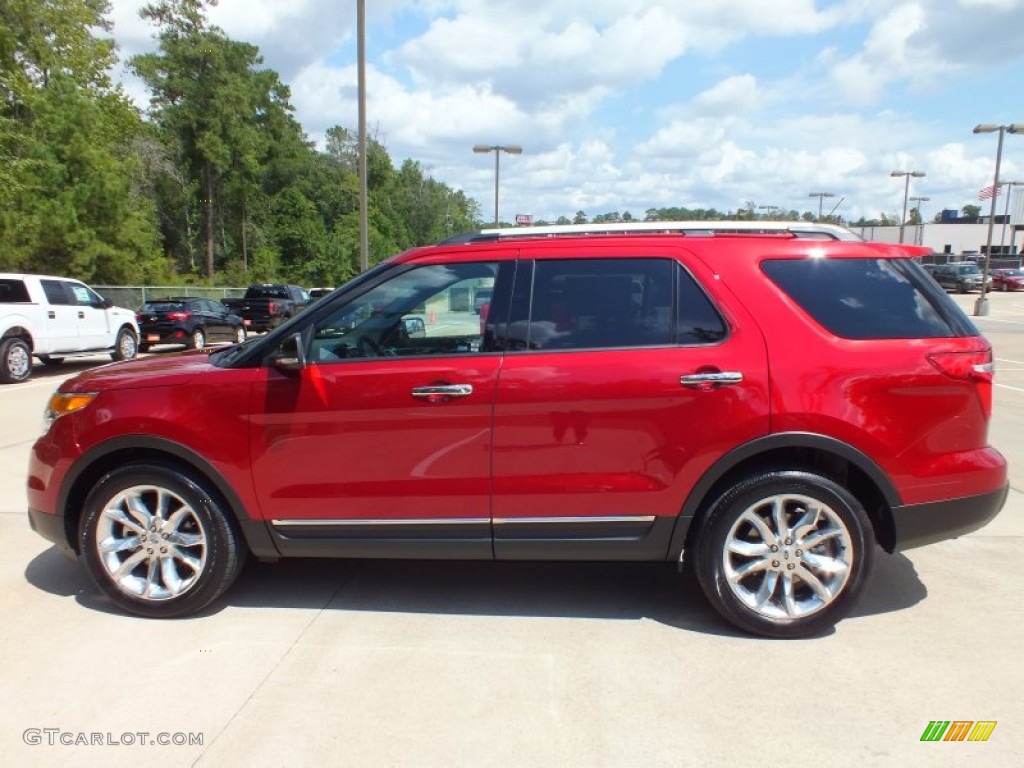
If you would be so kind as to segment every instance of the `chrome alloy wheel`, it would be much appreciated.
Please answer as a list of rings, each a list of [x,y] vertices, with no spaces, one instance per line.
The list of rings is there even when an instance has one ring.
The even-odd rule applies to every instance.
[[[98,557],[111,581],[124,593],[144,600],[159,601],[175,598],[187,592],[194,586],[206,567],[208,546],[207,533],[193,508],[181,497],[165,488],[151,485],[136,485],[128,488],[115,495],[103,509],[98,522],[95,541]]]
[[[833,509],[819,500],[804,495],[780,494],[767,497],[750,506],[738,517],[728,533],[722,553],[725,577],[731,591],[749,609],[768,619],[795,619],[811,615],[830,605],[840,594],[850,579],[854,550],[850,532]]]
[[[7,358],[6,363],[12,378],[19,381],[27,378],[31,371],[31,356],[26,346],[19,343],[11,345],[7,352]]]

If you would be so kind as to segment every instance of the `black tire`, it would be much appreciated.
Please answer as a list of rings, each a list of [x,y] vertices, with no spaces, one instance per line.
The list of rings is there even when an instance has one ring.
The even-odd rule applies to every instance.
[[[110,354],[112,360],[118,361],[134,359],[138,353],[138,340],[134,332],[126,326],[121,328],[118,333],[115,343],[114,349]]]
[[[32,357],[31,350],[27,342],[20,338],[14,337],[4,340],[0,345],[0,383],[18,383],[29,378],[32,368]]]
[[[828,478],[801,471],[775,471],[756,475],[731,487],[713,504],[700,530],[694,562],[697,578],[707,598],[722,616],[736,626],[753,634],[779,638],[795,638],[817,635],[831,627],[851,611],[872,570],[875,544],[871,524],[860,502],[849,491]],[[781,512],[778,522],[773,513],[777,508]],[[751,521],[756,518],[764,523],[760,527]]]
[[[79,535],[81,558],[94,581],[119,607],[131,613],[152,618],[171,618],[192,614],[203,609],[223,593],[236,579],[246,558],[246,546],[226,509],[202,482],[183,471],[156,464],[129,464],[103,476],[85,500]],[[101,542],[120,542],[120,548],[101,553]],[[158,496],[166,501],[162,514]],[[131,513],[126,503],[132,498]],[[129,569],[119,572],[131,561]]]
[[[44,364],[51,367],[56,367],[62,365],[65,361],[65,357],[57,357],[46,355],[39,355],[38,359]]]
[[[957,283],[957,292],[961,294],[969,293],[967,289],[966,284],[962,283]]]
[[[200,349],[204,347],[206,342],[205,334],[203,328],[196,328],[189,337],[188,343],[188,347],[194,349]]]
[[[139,354],[140,353],[144,353],[148,352],[150,348],[148,344],[140,343],[138,347]]]

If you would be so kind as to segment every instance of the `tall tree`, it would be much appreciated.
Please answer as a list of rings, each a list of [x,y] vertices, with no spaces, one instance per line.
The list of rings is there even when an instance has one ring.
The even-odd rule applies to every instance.
[[[0,7],[0,155],[3,159],[0,178],[0,268],[46,270],[92,280],[138,280],[144,273],[155,243],[154,212],[146,199],[135,194],[140,161],[131,148],[142,129],[140,117],[119,89],[111,87],[109,69],[115,61],[113,40],[98,36],[109,28],[103,0],[6,0]]]

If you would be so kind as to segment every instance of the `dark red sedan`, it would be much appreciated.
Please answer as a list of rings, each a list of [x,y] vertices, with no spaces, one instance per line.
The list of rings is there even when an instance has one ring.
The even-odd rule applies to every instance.
[[[992,272],[993,279],[992,290],[1009,291],[1024,290],[1024,270],[1020,269],[997,269]]]

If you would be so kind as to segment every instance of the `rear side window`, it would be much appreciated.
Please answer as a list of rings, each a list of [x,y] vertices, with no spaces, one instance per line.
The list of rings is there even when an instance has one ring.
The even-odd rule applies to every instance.
[[[567,350],[705,344],[721,341],[726,335],[728,327],[698,283],[675,260],[659,258],[601,258],[597,259],[538,260],[519,270],[509,325],[507,348],[511,350]]]
[[[979,335],[977,330],[963,312],[929,277],[919,264],[907,260],[849,258],[834,259],[773,260],[763,262],[762,268],[772,281],[794,300],[822,326],[837,336],[850,339],[938,338]]]
[[[0,303],[26,303],[30,302],[29,294],[24,281],[15,279],[0,279]]]
[[[592,260],[544,260],[536,262],[526,349],[597,349],[670,344],[672,329],[672,262],[661,259],[596,259]]]
[[[62,281],[44,279],[40,281],[42,287],[48,301],[52,305],[67,305],[74,304],[75,300],[68,290],[66,290],[65,285]]]

